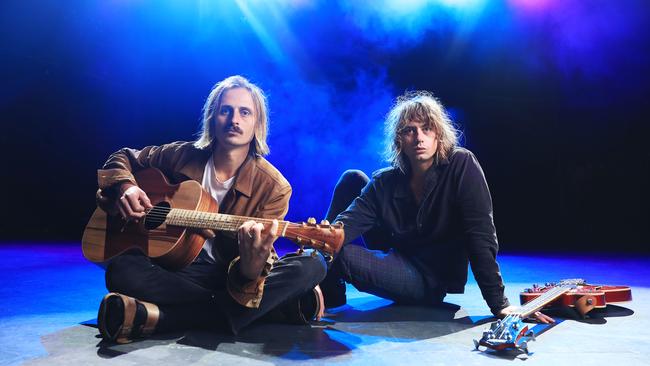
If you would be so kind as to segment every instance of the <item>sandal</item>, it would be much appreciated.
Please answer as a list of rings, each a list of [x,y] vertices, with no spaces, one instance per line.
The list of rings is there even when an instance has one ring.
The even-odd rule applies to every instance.
[[[314,289],[300,299],[299,304],[300,311],[304,316],[306,321],[312,321],[310,320],[320,321],[324,314],[325,307],[325,303],[322,291],[319,285],[317,285],[313,288]]]
[[[120,344],[131,343],[134,339],[151,335],[155,330],[160,314],[158,307],[154,304],[137,300],[131,297],[117,293],[110,293],[105,295],[100,305],[98,316],[98,325],[99,331],[104,340]],[[138,326],[134,325],[138,304],[144,306],[146,313],[146,321]]]

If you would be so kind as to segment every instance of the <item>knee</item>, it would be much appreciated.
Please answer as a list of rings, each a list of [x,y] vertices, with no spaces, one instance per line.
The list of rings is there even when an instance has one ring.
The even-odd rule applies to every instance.
[[[349,244],[343,246],[340,251],[337,258],[339,260],[344,264],[349,265],[354,259],[358,257],[360,252],[367,251],[367,249],[359,245],[353,244]]]
[[[327,273],[327,265],[326,261],[324,257],[319,251],[314,251],[310,253],[317,253],[308,255],[305,261],[304,268],[305,275],[309,278],[313,280],[313,285],[312,287],[321,282],[325,277]]]
[[[369,182],[369,178],[365,173],[360,170],[352,169],[348,169],[341,175],[335,189],[340,189],[353,190],[359,193],[363,187]]]
[[[340,270],[342,278],[347,282],[352,282],[351,273],[357,261],[355,259],[359,257],[361,251],[366,250],[366,249],[358,245],[353,244],[349,244],[342,247],[336,259],[337,265]]]
[[[121,255],[112,259],[106,267],[105,276],[106,287],[110,292],[131,293],[134,286],[139,286],[135,283],[137,280],[137,276],[133,276],[133,272],[136,271],[138,266],[137,259],[130,255]]]
[[[300,279],[305,286],[304,290],[308,290],[314,287],[324,279],[327,273],[327,265],[325,259],[318,251],[307,251],[302,255],[294,258],[292,267],[293,271],[292,276],[295,278]]]

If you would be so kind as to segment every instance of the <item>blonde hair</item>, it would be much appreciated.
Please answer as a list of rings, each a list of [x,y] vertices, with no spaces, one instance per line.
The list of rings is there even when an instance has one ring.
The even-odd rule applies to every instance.
[[[268,155],[270,151],[266,141],[268,133],[268,109],[266,97],[261,89],[242,76],[236,75],[227,78],[217,83],[212,89],[204,105],[202,112],[202,126],[199,137],[194,143],[194,146],[201,149],[210,148],[214,142],[214,125],[215,111],[219,110],[223,96],[227,90],[238,88],[243,88],[249,91],[253,100],[257,119],[255,129],[254,138],[251,142],[249,154],[253,155],[258,154],[264,156]]]
[[[409,169],[410,164],[407,157],[403,155],[399,139],[399,134],[405,124],[411,121],[417,121],[422,123],[426,126],[432,128],[435,133],[438,143],[434,161],[436,164],[443,160],[447,159],[458,143],[459,133],[442,104],[429,91],[410,91],[397,98],[396,102],[386,117],[385,125],[386,147],[384,154],[387,161],[393,166],[405,172]]]

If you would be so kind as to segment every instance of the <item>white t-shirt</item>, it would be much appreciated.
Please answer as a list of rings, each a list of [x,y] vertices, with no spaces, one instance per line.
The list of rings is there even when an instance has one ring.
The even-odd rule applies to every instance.
[[[203,177],[201,185],[219,204],[233,185],[235,181],[236,175],[223,182],[219,181],[217,178],[216,173],[214,168],[213,157],[211,156],[205,165]],[[210,262],[215,263],[215,259],[212,253],[212,247],[214,243],[214,239],[207,239],[204,244],[202,250],[205,251],[210,259]]]

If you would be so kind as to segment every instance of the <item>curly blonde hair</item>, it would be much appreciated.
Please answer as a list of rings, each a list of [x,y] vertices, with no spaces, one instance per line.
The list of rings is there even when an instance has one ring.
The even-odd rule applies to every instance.
[[[268,129],[268,109],[266,97],[260,88],[242,76],[236,75],[227,78],[217,83],[212,89],[204,105],[202,112],[202,126],[199,137],[194,143],[195,147],[202,149],[211,147],[214,142],[214,125],[215,111],[219,110],[223,96],[227,90],[238,88],[243,88],[249,91],[253,100],[257,119],[256,122],[254,138],[251,142],[249,154],[253,155],[258,154],[264,156],[268,155],[270,151],[267,143]]]
[[[384,154],[387,161],[393,166],[407,173],[410,166],[407,158],[402,152],[399,139],[399,134],[405,124],[411,121],[421,121],[425,126],[433,129],[438,140],[438,146],[434,159],[435,164],[448,158],[453,149],[457,146],[460,133],[453,123],[443,105],[429,91],[410,91],[398,97],[395,103],[386,116],[385,125],[386,147]]]

